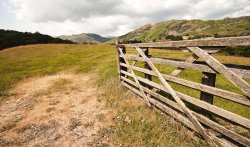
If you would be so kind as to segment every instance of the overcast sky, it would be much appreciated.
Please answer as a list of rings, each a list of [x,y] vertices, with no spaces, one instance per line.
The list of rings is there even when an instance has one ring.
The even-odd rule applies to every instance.
[[[0,29],[9,29],[21,31],[35,32],[38,31],[44,34],[48,34],[53,36],[86,33],[97,33],[106,36],[113,36],[122,35],[143,25],[150,23],[150,24],[171,19],[219,19],[227,17],[250,16],[250,0],[0,0]]]

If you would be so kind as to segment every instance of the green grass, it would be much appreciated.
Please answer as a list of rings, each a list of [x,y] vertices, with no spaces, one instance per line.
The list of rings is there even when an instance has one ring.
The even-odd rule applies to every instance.
[[[115,49],[110,46],[103,46],[97,45],[93,46],[85,45],[33,45],[31,46],[23,46],[15,48],[11,48],[0,52],[0,96],[7,96],[10,88],[17,82],[23,79],[28,77],[55,73],[59,71],[72,69],[78,72],[89,72],[98,69],[99,65],[115,67]],[[115,69],[110,68],[109,72],[110,71],[115,71]]]
[[[94,72],[98,74],[96,84],[105,89],[104,93],[99,99],[105,101],[108,107],[113,108],[118,110],[118,113],[114,120],[116,131],[112,134],[113,142],[127,146],[154,146],[158,145],[163,146],[202,146],[206,145],[203,140],[198,139],[194,137],[173,122],[170,118],[163,115],[156,111],[145,106],[145,104],[134,95],[129,93],[118,85],[116,64],[116,50],[114,46],[102,45],[32,45],[30,46],[23,46],[0,51],[0,100],[3,104],[10,94],[9,91],[16,83],[23,79],[34,76],[39,76],[57,73],[58,72],[68,70],[79,73],[83,73]],[[245,117],[250,118],[250,109],[246,107],[226,101],[216,97],[214,103],[216,105]],[[173,50],[150,50],[150,54],[156,57],[172,58],[181,59],[185,59],[191,54]],[[214,57],[224,63],[232,63],[244,65],[250,65],[250,58],[240,57],[224,56],[219,54]],[[224,78],[218,75],[216,87],[240,93],[242,92]],[[187,70],[180,74],[179,77],[200,83],[201,77],[201,73]],[[198,98],[200,93],[197,91],[171,83],[174,89],[192,96]],[[170,73],[174,68],[157,65],[157,67],[161,72]],[[60,85],[63,85],[67,81],[61,81],[55,84],[61,89]],[[130,123],[124,121],[127,116],[131,119]],[[136,53],[132,50],[128,50],[128,53]],[[155,77],[154,82],[160,82]],[[137,65],[143,66],[142,61]],[[137,72],[138,75],[143,76],[143,74]],[[250,82],[249,78],[246,82]]]

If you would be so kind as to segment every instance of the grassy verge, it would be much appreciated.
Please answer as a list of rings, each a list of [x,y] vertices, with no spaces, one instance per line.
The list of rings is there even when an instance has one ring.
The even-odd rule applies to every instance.
[[[141,98],[137,96],[133,93],[118,85],[118,80],[114,79],[107,80],[105,87],[105,92],[99,99],[106,102],[107,107],[112,108],[118,110],[116,117],[113,118],[114,126],[113,132],[111,135],[112,141],[115,146],[207,146],[205,141],[195,136],[193,132],[189,131],[181,126],[181,124],[174,121],[174,119],[155,109],[149,108]]]
[[[105,101],[108,107],[114,108],[118,111],[117,116],[114,118],[115,132],[111,134],[114,144],[128,146],[186,146],[202,146],[207,144],[203,141],[193,136],[192,133],[185,131],[170,118],[147,107],[145,105],[138,97],[120,87],[116,75],[116,51],[114,46],[98,45],[34,45],[30,46],[23,46],[0,51],[0,101],[4,102],[5,99],[10,95],[9,90],[16,83],[24,78],[49,74],[53,74],[57,72],[68,70],[81,73],[94,72],[98,72],[98,79],[96,79],[96,83],[106,91],[99,99]],[[250,113],[249,108],[221,100],[220,98],[215,98],[215,104],[230,111],[234,112],[245,117],[250,118]],[[183,59],[187,58],[190,54],[177,51],[172,51],[152,50],[151,54],[157,57],[174,58]],[[215,55],[215,57],[224,63],[231,63],[249,65],[250,61],[249,58]],[[218,82],[216,86],[225,89],[234,91],[239,93],[241,92],[229,82],[220,76],[216,77]],[[200,82],[201,78],[201,74],[193,71],[184,71],[179,77],[197,82]],[[173,87],[177,90],[195,97],[199,97],[199,92],[180,86],[172,84]],[[158,65],[157,66],[163,73],[168,73],[174,68],[168,68]],[[159,82],[155,78],[154,82]],[[62,81],[62,86],[66,81]],[[138,73],[141,77],[143,75]]]

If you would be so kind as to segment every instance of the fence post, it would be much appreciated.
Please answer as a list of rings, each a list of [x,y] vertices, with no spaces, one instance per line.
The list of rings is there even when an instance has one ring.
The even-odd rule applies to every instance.
[[[150,55],[149,54],[149,49],[147,48],[143,48],[144,54],[149,58],[152,56]],[[149,80],[152,81],[152,76],[148,74],[145,73],[144,77]],[[151,70],[151,68],[146,61],[144,64],[144,68],[150,70]]]
[[[120,72],[121,70],[126,71],[127,71],[127,67],[121,66],[120,63],[122,63],[126,64],[124,59],[121,57],[120,56],[119,48],[121,48],[124,54],[126,54],[126,48],[124,47],[120,47],[118,44],[117,47],[117,53],[118,59],[117,57],[118,64],[117,62],[118,68],[117,66],[118,70],[118,74],[119,80],[121,80],[121,76],[126,76],[124,74]]]
[[[216,75],[217,74],[212,73],[202,72],[202,78],[201,83],[205,85],[212,86],[210,87],[215,87]],[[200,100],[204,101],[208,103],[213,104],[213,95],[208,93],[204,92],[201,91],[200,98]],[[211,117],[211,114],[205,111],[204,114],[205,115],[208,117]]]

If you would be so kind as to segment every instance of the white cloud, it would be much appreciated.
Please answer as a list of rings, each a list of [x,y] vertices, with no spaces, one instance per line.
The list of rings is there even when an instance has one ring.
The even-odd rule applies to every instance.
[[[16,23],[19,26],[15,26],[18,30],[27,31],[37,31],[51,35],[74,34],[85,32],[92,32],[104,35],[121,35],[138,27],[147,23],[153,23],[170,19],[219,19],[225,17],[236,17],[244,15],[250,15],[250,0],[173,0],[119,0],[121,1],[113,0],[3,0],[8,2],[8,7],[10,7],[16,16]]]

